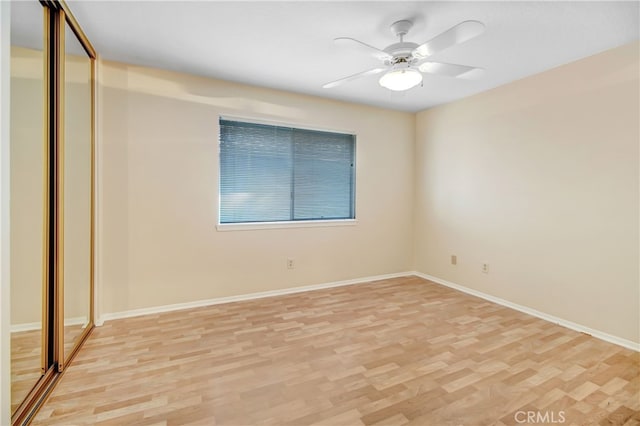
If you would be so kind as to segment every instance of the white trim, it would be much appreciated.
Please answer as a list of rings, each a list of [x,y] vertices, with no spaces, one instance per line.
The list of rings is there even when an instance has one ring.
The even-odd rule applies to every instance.
[[[418,272],[413,272],[413,274],[419,277],[433,282],[489,301],[533,316],[564,327],[579,332],[587,334],[604,341],[630,349],[635,351],[640,352],[640,343],[635,342],[622,338],[597,330],[536,310],[532,308],[514,303],[482,292],[426,274]]]
[[[96,325],[103,325],[104,321],[134,317],[139,316],[207,306],[242,301],[252,300],[271,297],[298,293],[329,288],[359,284],[388,279],[411,276],[416,274],[413,272],[401,272],[340,281],[332,282],[306,286],[267,291],[234,296],[225,297],[175,304],[124,311],[112,313],[106,313],[102,315]]]
[[[11,425],[11,370],[10,311],[10,206],[10,74],[11,2],[0,1],[0,425]]]
[[[270,222],[229,223],[215,225],[218,231],[236,231],[268,229],[298,228],[321,227],[346,226],[354,226],[359,222],[355,219],[337,219],[335,220],[316,220],[294,221]]]
[[[32,322],[30,323],[24,323],[11,325],[10,329],[11,333],[22,332],[38,330],[42,330],[42,322]]]
[[[102,124],[100,118],[101,111],[100,104],[102,97],[102,58],[98,53],[94,61],[95,67],[95,76],[94,123],[94,189],[94,195],[93,204],[94,210],[93,221],[93,298],[93,318],[94,324],[97,324],[100,317],[101,307],[100,303],[102,299],[102,287],[100,278],[101,264],[100,257],[101,255],[102,217],[100,213],[101,203],[101,197],[102,179],[101,175],[102,169],[101,161],[102,157],[101,152],[101,138]]]
[[[86,328],[89,322],[89,320],[87,316],[82,316],[80,317],[65,318],[64,321],[64,326],[71,326],[82,325],[82,328]]]
[[[42,322],[33,322],[29,323],[25,323],[15,324],[11,325],[10,329],[11,333],[31,331],[38,330],[42,330]],[[64,325],[67,326],[82,325],[84,329],[88,324],[88,317],[74,317],[72,318],[65,318]]]
[[[226,303],[251,300],[329,288],[359,284],[381,280],[410,276],[416,276],[424,279],[480,298],[514,310],[519,311],[578,332],[585,333],[604,341],[636,351],[640,352],[640,343],[635,342],[600,331],[521,305],[451,282],[430,275],[415,271],[395,273],[313,285],[275,290],[232,296],[175,304],[102,314],[95,325],[100,326],[106,321],[179,310],[216,305]]]

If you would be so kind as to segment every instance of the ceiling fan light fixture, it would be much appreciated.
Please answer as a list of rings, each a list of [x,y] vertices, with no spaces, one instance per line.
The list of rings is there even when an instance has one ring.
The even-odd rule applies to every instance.
[[[383,87],[393,91],[403,91],[408,90],[416,86],[422,82],[422,73],[412,68],[407,67],[401,68],[393,69],[382,76],[379,81],[379,84]]]
[[[474,79],[479,77],[483,70],[479,68],[463,65],[434,62],[424,60],[426,57],[476,37],[484,31],[485,25],[478,21],[463,21],[420,45],[416,43],[403,40],[414,23],[410,20],[401,20],[393,23],[390,29],[395,36],[399,37],[399,41],[382,49],[350,37],[338,37],[333,41],[355,43],[367,50],[383,62],[383,66],[358,73],[327,83],[322,87],[329,89],[362,77],[383,73],[378,83],[383,87],[393,91],[406,91],[420,84],[423,80],[422,73],[433,74],[462,79]]]

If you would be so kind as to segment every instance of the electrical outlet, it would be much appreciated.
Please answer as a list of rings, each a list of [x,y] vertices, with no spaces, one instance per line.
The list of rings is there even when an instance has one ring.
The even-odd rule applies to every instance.
[[[451,255],[451,264],[453,265],[457,265],[457,256],[455,255]]]
[[[489,264],[485,262],[485,263],[482,264],[482,269],[481,269],[483,273],[488,273],[489,271]]]
[[[287,269],[294,269],[295,267],[295,262],[293,258],[287,258]]]

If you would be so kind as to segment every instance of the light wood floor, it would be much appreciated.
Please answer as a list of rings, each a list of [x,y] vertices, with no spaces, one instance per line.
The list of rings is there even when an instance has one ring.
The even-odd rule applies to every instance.
[[[11,411],[13,414],[42,376],[42,329],[33,330],[11,333]],[[75,341],[84,329],[84,325],[79,324],[65,326],[65,353],[69,353],[73,349]]]
[[[408,277],[371,283],[107,322],[93,333],[33,423],[37,425],[111,424],[116,425],[314,425],[514,425],[531,411],[546,415],[547,424],[564,418],[566,425],[640,425],[640,354],[415,277]]]
[[[11,333],[11,412],[13,413],[22,401],[41,377],[41,366],[42,362],[41,358],[42,336],[41,329]]]

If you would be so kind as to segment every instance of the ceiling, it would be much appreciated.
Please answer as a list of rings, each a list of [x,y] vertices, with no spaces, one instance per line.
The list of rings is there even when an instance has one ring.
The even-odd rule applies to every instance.
[[[640,2],[564,2],[546,1],[524,2],[486,2],[324,1],[251,2],[243,1],[72,1],[67,2],[99,54],[105,59],[172,70],[243,83],[406,111],[418,111],[466,97],[551,68],[639,39]],[[389,29],[389,24],[401,19],[410,19],[415,23],[405,40],[422,43],[464,20],[479,20],[487,26],[485,32],[476,38],[433,55],[431,60],[480,67],[486,70],[481,80],[465,80],[426,74],[422,85],[405,92],[392,92],[378,85],[379,76],[370,76],[330,89],[322,89],[324,83],[379,66],[379,60],[355,46],[335,44],[332,39],[343,36],[352,37],[381,48],[398,41]]]

